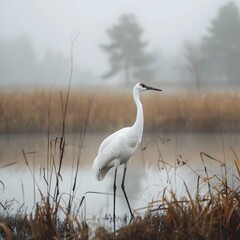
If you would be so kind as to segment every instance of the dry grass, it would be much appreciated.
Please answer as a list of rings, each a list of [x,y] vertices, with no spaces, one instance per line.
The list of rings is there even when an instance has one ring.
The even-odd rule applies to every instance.
[[[224,172],[221,176],[208,176],[208,172],[207,168],[204,175],[200,175],[194,171],[198,180],[195,194],[190,194],[187,186],[185,183],[186,192],[186,196],[179,197],[171,190],[166,188],[159,200],[153,201],[145,208],[146,212],[145,217],[137,217],[131,225],[119,229],[116,234],[115,239],[119,240],[128,239],[137,240],[148,239],[175,240],[173,239],[205,240],[224,240],[228,239],[235,240],[240,239],[240,170],[239,172],[240,162],[236,155],[234,174],[230,175],[229,168],[225,163],[219,162]],[[112,234],[100,232],[95,239],[112,239]],[[183,162],[178,162],[179,166],[191,167]],[[216,160],[206,154],[204,156],[210,158],[207,160]],[[201,189],[209,189],[201,195]],[[233,182],[231,184],[227,183],[230,178]],[[203,160],[204,169],[206,167]]]
[[[179,197],[170,189],[166,189],[158,200],[151,202],[146,208],[145,216],[135,218],[132,224],[119,229],[114,236],[105,229],[101,227],[94,233],[85,221],[82,221],[79,211],[80,206],[75,205],[76,186],[81,150],[88,123],[92,131],[109,130],[114,127],[119,126],[132,121],[135,114],[135,107],[130,94],[97,94],[92,102],[86,92],[73,92],[68,102],[68,93],[65,99],[55,92],[50,95],[44,91],[37,91],[33,93],[14,93],[2,94],[0,107],[1,127],[2,132],[41,131],[60,131],[60,136],[52,140],[48,138],[47,158],[42,181],[45,183],[45,192],[39,187],[32,174],[33,180],[41,196],[41,201],[36,204],[30,216],[20,210],[17,214],[11,214],[11,202],[0,202],[0,234],[2,238],[19,240],[26,239],[93,239],[97,240],[106,239],[131,240],[146,239],[161,239],[165,240],[184,239],[194,240],[231,239],[240,239],[240,162],[237,155],[233,149],[234,161],[234,169],[231,173],[225,163],[213,158],[205,153],[200,153],[205,171],[202,176],[193,170],[187,163],[177,159],[177,163],[169,168],[189,167],[193,172],[198,180],[195,194],[191,195],[186,185],[186,196]],[[238,113],[240,95],[236,94],[216,94],[203,95],[182,95],[166,96],[162,95],[145,96],[144,101],[146,128],[150,130],[164,129],[169,131],[178,129],[201,130],[229,130],[238,128],[239,117]],[[64,204],[59,190],[61,183],[61,173],[66,149],[65,134],[66,130],[70,131],[79,130],[80,134],[76,160],[73,164],[76,170],[73,174],[73,181]],[[210,161],[217,161],[222,169],[221,175],[209,175],[205,163],[206,158]],[[23,150],[26,165],[31,173],[32,170],[28,163],[28,155],[33,153],[27,153]],[[160,159],[162,165],[166,167],[168,163]]]
[[[204,95],[199,93],[191,94],[168,94],[164,93],[149,93],[143,94],[142,99],[144,108],[145,122],[145,131],[219,131],[226,130],[228,131],[240,129],[240,93],[208,93]],[[62,117],[60,95],[57,91],[50,93],[46,90],[37,90],[30,93],[22,92],[16,92],[0,93],[0,133],[27,133],[46,132],[48,127],[48,108],[51,103],[51,132],[57,132],[61,131]],[[94,96],[89,121],[89,132],[104,131],[111,131],[126,125],[131,125],[135,118],[136,109],[130,92],[119,92],[115,93],[111,91],[107,92],[99,91]],[[71,132],[81,131],[81,123],[86,117],[86,112],[88,105],[89,97],[93,95],[90,91],[76,90],[71,93],[69,100],[67,118],[68,125],[66,131]]]
[[[197,180],[196,194],[190,194],[186,185],[186,196],[179,197],[172,191],[166,188],[159,200],[151,201],[145,209],[145,216],[135,218],[133,222],[128,226],[120,228],[115,235],[102,227],[99,227],[95,232],[90,228],[86,222],[82,222],[80,216],[73,211],[68,211],[68,207],[60,205],[60,201],[56,204],[55,200],[50,201],[51,193],[45,198],[43,197],[41,202],[37,204],[34,211],[29,216],[20,211],[16,215],[0,214],[0,236],[4,236],[8,239],[14,239],[18,240],[27,239],[90,239],[98,240],[109,239],[125,240],[129,239],[133,240],[152,239],[170,240],[178,239],[201,240],[228,240],[240,240],[240,162],[236,157],[233,175],[210,176],[206,177],[207,173],[200,175],[196,174]],[[229,167],[224,164],[219,162],[222,168],[228,172]],[[186,163],[179,163],[179,166],[183,166],[188,167]],[[234,181],[230,184],[228,183],[229,177]],[[203,187],[208,190],[201,194]],[[11,205],[6,208],[10,209]]]

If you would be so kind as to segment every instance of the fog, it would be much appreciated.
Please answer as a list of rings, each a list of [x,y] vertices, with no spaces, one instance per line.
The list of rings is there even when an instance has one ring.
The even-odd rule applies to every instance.
[[[136,114],[133,104],[125,94],[117,96],[118,86],[129,89],[137,81],[142,81],[163,90],[162,94],[154,93],[144,100],[145,127],[142,142],[129,165],[126,181],[126,188],[133,209],[148,206],[155,200],[159,199],[174,187],[177,195],[184,196],[186,189],[183,182],[192,195],[199,194],[197,184],[201,176],[204,184],[200,184],[201,194],[205,195],[205,186],[213,183],[213,189],[221,184],[237,180],[238,160],[237,154],[240,143],[239,122],[240,97],[238,93],[224,94],[229,90],[240,91],[240,0],[231,0],[72,0],[0,0],[0,173],[1,209],[7,204],[13,210],[15,206],[8,204],[12,198],[15,203],[34,211],[32,207],[36,200],[40,202],[40,194],[54,199],[58,184],[53,179],[60,179],[60,198],[71,197],[78,206],[80,200],[88,191],[112,193],[113,170],[106,178],[105,183],[95,181],[92,175],[91,167],[101,143],[110,133],[133,122]],[[102,197],[90,195],[85,216],[97,218],[112,213],[112,195],[107,202],[105,193]],[[128,212],[127,206],[122,199],[123,195],[121,191],[115,208],[122,214]],[[70,78],[73,90],[69,99],[66,91]],[[65,202],[61,202],[61,209],[65,210]],[[108,87],[116,90],[109,94]],[[213,94],[205,94],[206,90]]]
[[[157,0],[125,0],[117,1],[105,0],[97,1],[91,0],[87,1],[79,0],[63,1],[55,0],[50,1],[44,0],[9,0],[0,2],[0,48],[5,59],[1,60],[0,67],[2,72],[0,82],[2,87],[29,85],[36,86],[47,85],[67,85],[70,68],[71,43],[77,34],[78,35],[73,47],[74,71],[73,84],[79,85],[88,84],[113,84],[122,82],[123,75],[114,76],[107,81],[102,80],[101,76],[106,72],[109,67],[108,57],[98,45],[110,42],[106,31],[118,22],[119,17],[124,14],[133,14],[143,30],[142,39],[148,42],[147,50],[158,56],[157,61],[158,76],[154,80],[161,81],[174,81],[179,80],[179,61],[181,62],[182,49],[186,41],[199,41],[206,33],[212,19],[216,17],[220,7],[229,1],[223,0],[180,0],[161,1]],[[240,8],[240,1],[235,1],[236,5]]]

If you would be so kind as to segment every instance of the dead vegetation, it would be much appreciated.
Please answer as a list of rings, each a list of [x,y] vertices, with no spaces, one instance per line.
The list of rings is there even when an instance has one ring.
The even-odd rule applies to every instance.
[[[240,162],[236,157],[234,170],[234,174],[230,176],[223,173],[221,177],[216,175],[208,175],[207,168],[204,175],[195,174],[198,180],[195,195],[190,193],[186,184],[186,196],[178,197],[173,191],[166,188],[160,198],[151,202],[146,206],[144,215],[135,217],[134,221],[128,226],[123,227],[117,230],[115,237],[109,230],[100,226],[95,230],[86,221],[82,221],[81,218],[72,207],[61,205],[59,200],[56,204],[51,193],[45,197],[42,198],[41,202],[36,204],[35,209],[29,216],[20,210],[17,214],[6,214],[7,210],[11,209],[10,205],[1,203],[2,208],[5,207],[5,212],[1,208],[0,225],[0,236],[4,236],[8,239],[83,239],[119,239],[117,240],[130,239],[136,240],[145,239],[188,239],[192,240],[199,239],[231,239],[236,240],[240,238],[240,170]],[[223,171],[229,169],[223,162],[222,164]],[[190,167],[185,163],[179,163],[179,166]],[[228,179],[234,180],[230,185]],[[205,191],[200,189],[208,189]]]
[[[159,199],[151,202],[146,206],[144,215],[138,215],[130,225],[120,228],[115,235],[102,227],[98,227],[96,231],[79,214],[80,203],[75,201],[76,187],[81,150],[88,123],[91,131],[109,130],[113,127],[132,121],[134,113],[134,105],[129,97],[118,95],[108,95],[95,96],[94,100],[90,99],[88,93],[73,93],[69,99],[69,91],[64,99],[63,94],[49,94],[44,91],[34,92],[35,93],[2,94],[0,107],[1,113],[1,132],[21,132],[28,125],[27,132],[35,130],[48,132],[48,137],[50,131],[60,131],[60,136],[54,139],[48,138],[46,166],[42,180],[45,184],[45,192],[39,187],[32,174],[37,189],[41,196],[41,201],[36,203],[32,212],[28,215],[21,209],[16,213],[11,213],[11,202],[0,202],[0,236],[4,239],[14,239],[18,240],[27,239],[93,239],[97,240],[106,239],[131,240],[154,239],[187,239],[191,240],[234,239],[240,239],[240,162],[237,155],[233,150],[234,171],[230,171],[226,163],[217,160],[205,153],[200,153],[205,171],[200,175],[186,163],[178,159],[175,165],[169,167],[188,167],[196,175],[197,183],[195,194],[191,194],[187,185],[185,185],[186,195],[179,197],[172,189],[165,189]],[[231,130],[231,126],[237,129],[239,121],[238,111],[240,94],[212,94],[204,96],[200,95],[156,96],[152,97],[145,96],[144,102],[146,123],[147,130],[163,129],[167,131],[186,128],[190,130]],[[65,141],[66,131],[75,130],[79,130],[79,143],[77,147],[77,157],[73,165],[75,170],[72,183],[63,204],[63,196],[59,190],[61,182],[61,173],[66,149],[68,145]],[[216,161],[222,169],[222,175],[210,175],[205,164],[205,158],[211,161]],[[23,151],[26,166],[32,171],[28,161],[29,153]],[[168,164],[161,158],[162,169],[167,171]],[[143,152],[147,146],[142,148]],[[4,187],[2,180],[0,184]],[[60,97],[60,107],[58,106]]]
[[[203,94],[197,93],[191,94],[181,93],[166,95],[164,92],[160,94],[142,95],[143,101],[145,120],[145,131],[203,131],[207,132],[222,131],[234,131],[240,129],[240,94],[238,93],[209,93]],[[62,127],[61,98],[60,93],[56,91],[38,90],[31,92],[0,92],[0,133],[46,133],[48,126],[48,106],[51,101],[51,132],[60,132]],[[93,102],[89,119],[89,132],[104,131],[112,131],[123,126],[132,124],[135,118],[135,106],[130,92],[125,92],[115,93],[111,91],[107,92],[100,91],[94,94],[86,90],[73,90],[69,99],[66,131],[71,132],[81,131],[82,123],[86,117],[89,98],[93,97]]]

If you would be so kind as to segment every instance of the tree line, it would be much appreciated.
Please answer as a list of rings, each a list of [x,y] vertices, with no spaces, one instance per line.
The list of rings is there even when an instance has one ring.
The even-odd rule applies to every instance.
[[[186,41],[182,49],[182,53],[179,59],[182,79],[193,82],[198,90],[205,84],[209,82],[217,83],[221,82],[230,83],[233,85],[239,85],[240,81],[240,14],[237,5],[233,2],[229,2],[221,7],[218,11],[217,15],[210,23],[205,35],[197,41]],[[160,81],[164,71],[164,59],[158,51],[151,51],[149,48],[149,42],[144,39],[144,31],[133,14],[125,14],[120,17],[117,23],[113,24],[106,32],[109,40],[99,46],[108,57],[109,69],[101,75],[102,79],[112,79],[118,76],[125,85],[139,81],[152,80],[156,80]],[[50,50],[46,52],[42,59],[39,60],[30,40],[24,36],[17,39],[5,40],[0,38],[0,73],[1,85],[15,84],[16,82],[21,85],[34,83],[38,84],[61,83],[65,83],[68,78],[70,66],[70,59],[66,59],[63,55]],[[77,82],[94,82],[96,78],[94,74],[82,73],[76,65],[74,69]],[[168,71],[167,76],[176,70],[168,67]],[[164,77],[165,82],[169,77]]]
[[[6,39],[0,38],[0,86],[11,86],[16,85],[21,86],[30,85],[41,86],[62,84],[65,85],[68,80],[71,66],[70,55],[68,59],[62,54],[58,52],[48,49],[40,59],[37,55],[32,43],[28,37],[23,36],[13,39]],[[74,71],[73,82],[79,84],[81,79],[83,83],[89,82],[89,79],[96,77],[89,72],[81,69],[74,62]]]
[[[240,83],[240,69],[239,65],[240,61],[240,15],[237,5],[233,2],[229,2],[220,8],[216,17],[211,21],[206,35],[197,42],[190,41],[186,42],[183,48],[183,61],[182,68],[186,78],[194,81],[197,89],[200,89],[202,84],[208,81],[217,82],[228,82],[235,85]],[[137,81],[144,79],[153,79],[156,69],[153,64],[155,60],[154,55],[147,51],[148,42],[142,40],[142,36],[143,32],[134,15],[122,15],[117,23],[108,29],[107,33],[110,40],[108,44],[103,44],[100,46],[108,56],[110,66],[110,70],[103,75],[103,78],[110,78],[117,74],[123,74],[126,83]]]
[[[30,40],[26,37],[19,37],[19,38],[8,40],[0,39],[0,73],[1,85],[22,84],[27,84],[35,82],[37,84],[53,82],[59,79],[66,78],[66,70],[69,64],[65,58],[59,54],[51,51],[47,51],[44,57],[40,60],[38,60],[37,55],[33,46]]]

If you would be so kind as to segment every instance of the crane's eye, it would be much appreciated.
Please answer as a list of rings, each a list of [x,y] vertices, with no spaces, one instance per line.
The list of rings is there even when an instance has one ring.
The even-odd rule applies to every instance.
[[[146,88],[145,84],[141,83],[139,85],[144,88]]]

